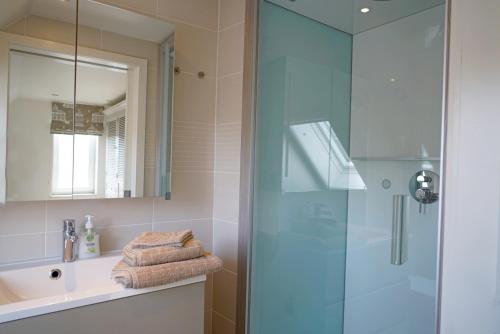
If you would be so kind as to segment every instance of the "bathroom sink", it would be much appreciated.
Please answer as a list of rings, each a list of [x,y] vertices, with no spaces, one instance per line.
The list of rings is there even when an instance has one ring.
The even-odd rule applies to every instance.
[[[60,263],[49,265],[44,265],[12,270],[0,271],[0,323],[63,310],[112,300],[203,281],[207,278],[203,276],[194,277],[174,283],[146,289],[127,289],[111,280],[111,271],[115,264],[120,261],[121,256],[107,256],[96,259],[84,260],[68,263]]]
[[[119,286],[110,279],[111,268],[119,261],[120,257],[106,257],[98,260],[90,260],[33,267],[29,268],[0,272],[0,305],[20,301],[68,294],[73,292],[93,290],[97,288],[112,291],[119,289]]]

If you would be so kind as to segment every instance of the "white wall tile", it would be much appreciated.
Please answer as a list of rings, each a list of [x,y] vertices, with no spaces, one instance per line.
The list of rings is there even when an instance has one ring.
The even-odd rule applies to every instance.
[[[214,157],[214,128],[212,124],[191,122],[182,122],[174,121],[172,145],[172,170],[180,172],[209,172],[213,171]]]
[[[237,23],[240,23],[244,21],[245,11],[245,0],[220,0],[220,25],[219,29],[224,29],[228,27]]]
[[[236,317],[236,296],[237,276],[233,273],[226,270],[223,270],[214,274],[214,301],[213,308],[216,312],[221,314],[230,320],[234,322]]]
[[[101,252],[107,252],[111,251],[120,250],[128,243],[143,232],[152,230],[152,224],[142,224],[140,225],[117,226],[102,228],[97,228],[96,230],[100,235],[100,242]]]
[[[219,67],[218,72],[219,76],[223,76],[240,72],[243,70],[244,35],[244,24],[242,23],[221,32],[219,34]]]
[[[36,234],[12,235],[5,237],[0,237],[0,265],[18,261],[26,261],[30,260],[41,259],[45,257],[45,233],[38,233]]]
[[[175,41],[175,64],[180,67],[181,71],[186,71],[195,74],[203,70],[207,76],[215,76],[216,72],[217,46],[217,32],[203,29],[180,23],[176,24]]]
[[[214,217],[215,219],[237,223],[239,214],[239,190],[240,176],[236,173],[223,173],[215,172],[214,195]]]
[[[204,334],[212,334],[212,310],[207,310],[209,311],[205,311],[204,318]]]
[[[213,334],[234,334],[236,331],[235,323],[215,312],[214,311],[212,318],[212,330]]]
[[[238,237],[239,195],[239,173],[240,169],[242,94],[243,79],[242,75],[243,65],[244,15],[245,0],[220,0],[218,67],[217,103],[216,116],[214,199],[213,215],[214,219],[214,253],[224,261],[224,268],[228,269],[214,275],[214,311],[212,321],[212,332],[218,334],[235,333],[236,291],[236,281]]]
[[[158,15],[163,18],[177,20],[213,30],[217,30],[218,14],[218,0],[158,0]]]
[[[152,15],[156,13],[156,4],[157,0],[98,0],[99,2],[116,6],[135,11],[140,13]]]
[[[213,225],[213,238],[214,236],[213,246],[214,254],[221,258],[224,262],[224,267],[229,270],[233,272],[237,272],[237,262],[238,240],[238,225],[234,223],[214,220]]]
[[[241,72],[236,74],[221,78],[218,80],[217,95],[217,101],[218,103],[216,117],[217,124],[226,123],[241,123],[242,105],[243,75]]]
[[[75,219],[78,224],[83,223],[85,214],[92,214],[95,218],[95,224],[97,228],[103,227],[125,225],[152,223],[153,199],[146,198],[144,199],[116,199],[94,200],[83,200],[53,201],[47,202],[47,227],[48,231],[57,231],[62,230],[62,221],[67,218]]]
[[[159,45],[155,43],[139,39],[137,39],[107,31],[101,31],[101,43],[102,49],[130,56],[142,58],[148,60],[148,68],[158,68],[159,52]]]
[[[210,123],[214,123],[215,115],[215,77],[205,77],[201,79],[196,74],[181,73],[175,75],[175,90],[176,92],[174,102],[174,117],[176,121]]]
[[[185,229],[191,229],[193,232],[195,238],[201,241],[206,251],[212,251],[213,235],[213,231],[212,222],[211,218],[203,218],[205,219],[185,220],[173,221],[153,222],[153,231],[173,231]]]
[[[239,173],[240,171],[241,134],[241,123],[225,123],[223,124],[217,124],[216,129],[216,142],[215,168],[217,172],[226,172]]]
[[[0,206],[0,235],[9,234],[16,234],[45,232],[45,202],[14,202],[12,203],[8,203],[3,206]]]
[[[173,171],[172,194],[172,200],[165,200],[161,198],[154,199],[154,213],[153,220],[157,222],[177,220],[186,220],[212,217],[213,181],[213,173],[209,172],[181,172]]]
[[[47,258],[56,257],[62,257],[63,253],[63,238],[62,231],[59,231],[55,232],[47,232],[46,234],[45,255]]]

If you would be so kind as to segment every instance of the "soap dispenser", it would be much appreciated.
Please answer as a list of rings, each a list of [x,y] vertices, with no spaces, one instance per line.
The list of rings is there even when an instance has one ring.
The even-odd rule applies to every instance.
[[[99,235],[95,232],[94,228],[93,215],[85,215],[85,229],[82,233],[79,239],[79,258],[82,259],[91,258],[100,256],[100,240]]]

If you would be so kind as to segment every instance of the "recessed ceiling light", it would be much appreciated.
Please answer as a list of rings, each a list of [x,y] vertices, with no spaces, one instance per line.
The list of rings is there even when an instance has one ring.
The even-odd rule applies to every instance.
[[[371,10],[370,8],[366,7],[363,8],[362,9],[361,7],[360,12],[365,14],[370,12]]]

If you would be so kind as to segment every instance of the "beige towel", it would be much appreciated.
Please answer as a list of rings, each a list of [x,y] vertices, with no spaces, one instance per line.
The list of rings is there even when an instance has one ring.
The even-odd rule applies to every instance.
[[[140,236],[135,238],[129,245],[132,248],[146,248],[163,246],[178,247],[182,247],[185,243],[193,238],[192,231],[189,229],[173,232],[143,232]]]
[[[222,260],[215,256],[211,255],[206,255],[198,258],[185,261],[175,262],[150,266],[136,267],[131,267],[121,260],[113,269],[112,274],[112,278],[118,283],[122,284],[124,287],[138,289],[162,285],[171,283],[185,279],[222,270]]]
[[[123,251],[123,261],[131,266],[142,266],[155,265],[165,263],[181,261],[187,260],[203,256],[204,252],[202,245],[198,240],[192,239],[185,243],[184,247],[176,247],[166,246],[146,248],[133,248],[129,245],[126,246]]]

